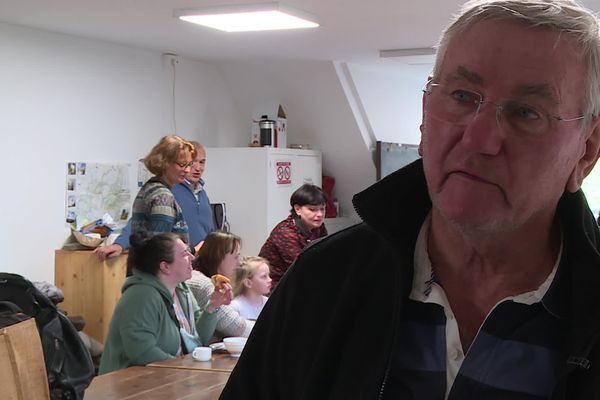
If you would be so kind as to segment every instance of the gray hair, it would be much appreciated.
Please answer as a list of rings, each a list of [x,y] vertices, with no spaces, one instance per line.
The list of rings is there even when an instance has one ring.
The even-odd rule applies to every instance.
[[[579,43],[586,65],[586,71],[584,107],[585,124],[589,123],[592,118],[600,115],[600,31],[598,19],[594,14],[573,0],[472,0],[465,3],[459,12],[443,32],[436,47],[437,51],[433,74],[434,78],[438,78],[448,45],[454,36],[476,22],[484,20],[493,20],[516,21],[532,27],[540,27],[567,33]]]

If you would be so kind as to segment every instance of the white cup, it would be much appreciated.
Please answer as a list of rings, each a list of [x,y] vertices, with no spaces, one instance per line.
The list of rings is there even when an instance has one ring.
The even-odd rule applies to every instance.
[[[197,361],[210,361],[211,359],[212,353],[212,349],[209,347],[196,347],[192,352],[192,358]]]

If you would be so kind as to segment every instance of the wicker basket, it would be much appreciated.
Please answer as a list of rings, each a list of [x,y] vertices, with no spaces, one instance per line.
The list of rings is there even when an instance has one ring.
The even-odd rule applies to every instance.
[[[79,231],[73,229],[72,233],[76,240],[82,245],[87,247],[94,248],[98,247],[104,240],[103,238],[97,238],[90,236],[84,234]]]

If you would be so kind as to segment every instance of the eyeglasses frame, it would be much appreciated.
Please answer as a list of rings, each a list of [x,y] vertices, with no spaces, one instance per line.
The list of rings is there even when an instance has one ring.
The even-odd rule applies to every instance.
[[[499,104],[489,100],[484,100],[484,96],[480,93],[472,90],[466,90],[464,91],[478,96],[477,97],[480,99],[475,101],[477,108],[474,115],[475,117],[480,111],[481,107],[484,103],[488,103],[493,105],[496,109],[496,119],[499,126],[500,126],[501,115],[505,105]],[[544,111],[543,113],[548,117],[560,122],[569,122],[581,120],[585,118],[585,115],[573,118],[565,118],[561,116],[556,116]],[[422,90],[426,95],[430,95],[432,91],[430,87],[442,87],[445,85],[438,83],[432,81],[434,80],[428,80]]]

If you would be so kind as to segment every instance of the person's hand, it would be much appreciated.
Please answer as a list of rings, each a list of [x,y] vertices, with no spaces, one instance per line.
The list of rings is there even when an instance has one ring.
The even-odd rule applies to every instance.
[[[218,290],[214,290],[210,298],[209,302],[207,306],[207,311],[212,314],[218,308],[222,305],[229,305],[233,298],[233,291],[231,285],[227,283],[224,283],[222,289]]]
[[[99,260],[102,261],[106,260],[108,258],[116,257],[122,253],[123,249],[120,245],[115,243],[108,246],[98,247],[94,250],[94,252]]]

